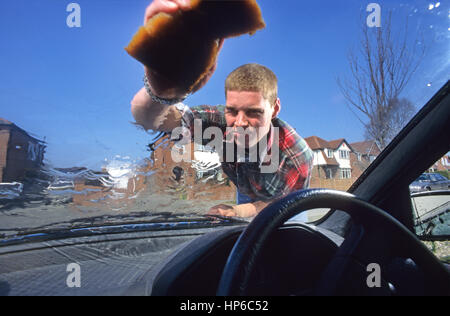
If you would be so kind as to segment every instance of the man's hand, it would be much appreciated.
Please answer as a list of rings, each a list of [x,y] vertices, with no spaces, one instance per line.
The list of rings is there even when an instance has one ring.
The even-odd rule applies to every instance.
[[[180,91],[177,87],[173,87],[171,83],[154,71],[146,67],[145,70],[153,93],[157,96],[170,99],[184,97],[186,91]],[[173,14],[179,10],[188,10],[191,8],[190,4],[191,0],[154,0],[146,9],[144,19],[144,25],[154,16],[159,13]],[[213,74],[217,66],[216,62],[208,71],[207,75],[199,82],[196,85],[191,92],[195,92],[202,88],[209,80]],[[219,39],[217,45],[219,46],[218,50],[220,51],[223,45],[224,39]]]
[[[176,12],[179,10],[190,10],[190,0],[154,0],[146,9],[144,20],[144,26],[148,21],[148,20],[154,16],[159,13],[164,13],[171,14]]]
[[[137,124],[142,126],[146,130],[155,130],[168,132],[172,131],[175,127],[180,126],[181,116],[174,106],[167,106],[153,101],[147,92],[145,88],[141,88],[136,94],[131,102],[131,111]],[[184,97],[186,92],[177,87],[154,71],[145,66],[145,72],[150,83],[150,88],[154,94],[160,97],[168,99],[178,99]],[[188,10],[190,7],[190,0],[154,0],[146,9],[144,19],[144,25],[151,18],[159,13],[173,14],[179,10]],[[214,72],[217,64],[214,64],[203,79],[195,86],[192,93],[203,87],[210,78]],[[220,49],[223,44],[223,38],[218,44]]]
[[[219,205],[217,205],[211,208],[207,214],[210,215],[233,216],[238,216],[236,212],[233,207],[228,205],[222,204]]]
[[[243,204],[232,206],[222,204],[212,207],[207,214],[211,215],[232,216],[245,217],[243,218],[253,217],[257,215],[261,210],[269,204],[269,202],[256,201],[256,202]]]

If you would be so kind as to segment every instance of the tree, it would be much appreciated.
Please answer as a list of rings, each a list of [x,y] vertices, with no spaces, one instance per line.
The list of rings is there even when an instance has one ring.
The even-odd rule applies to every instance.
[[[365,128],[365,139],[375,139],[380,147],[380,148],[384,148],[397,134],[406,124],[416,112],[416,109],[412,102],[405,98],[400,99],[396,98],[387,101],[387,106],[383,107],[379,107],[379,110],[371,116],[368,122],[364,124]]]
[[[393,36],[391,32],[391,12],[381,27],[368,27],[365,20],[361,31],[362,37],[357,55],[351,49],[348,55],[348,60],[351,76],[350,80],[337,77],[338,85],[350,108],[365,128],[365,137],[375,139],[381,149],[385,148],[390,141],[409,120],[415,112],[413,104],[406,99],[401,99],[400,95],[417,69],[424,54],[424,44],[418,53],[419,42],[417,38],[412,44],[412,49],[408,46],[409,40],[407,34],[408,22],[406,21],[403,35]],[[363,120],[356,114],[363,114]]]

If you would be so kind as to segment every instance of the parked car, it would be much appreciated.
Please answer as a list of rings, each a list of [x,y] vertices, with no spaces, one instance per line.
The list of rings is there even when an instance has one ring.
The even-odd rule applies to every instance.
[[[411,183],[410,188],[411,193],[426,191],[437,190],[446,190],[450,189],[450,180],[438,173],[424,173],[418,178],[413,182]]]

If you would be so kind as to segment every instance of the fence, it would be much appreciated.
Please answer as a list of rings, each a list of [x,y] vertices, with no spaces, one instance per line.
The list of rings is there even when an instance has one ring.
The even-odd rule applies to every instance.
[[[311,178],[310,184],[310,188],[326,188],[344,191],[347,191],[357,178],[343,179],[327,179],[315,178]]]

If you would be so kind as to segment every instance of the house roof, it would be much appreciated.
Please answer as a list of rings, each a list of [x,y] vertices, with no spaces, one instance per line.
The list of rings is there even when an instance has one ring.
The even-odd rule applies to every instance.
[[[351,147],[344,138],[337,139],[335,140],[327,141],[317,136],[311,136],[304,139],[312,150],[324,149],[327,148],[335,150],[339,148],[342,143],[344,142]]]
[[[13,123],[12,122],[0,117],[0,126],[7,126],[7,128],[11,130],[15,130],[25,135],[25,136],[38,143],[45,143],[45,141],[40,140],[32,136],[27,132]]]
[[[366,141],[358,142],[350,144],[354,151],[361,154],[371,155],[378,156],[381,152],[380,148],[378,146],[374,140],[370,140]]]
[[[335,149],[339,148],[342,143],[345,142],[347,143],[345,139],[344,138],[340,138],[340,139],[329,141],[328,143],[330,147],[328,148]]]
[[[0,125],[14,125],[13,123],[7,120],[0,117]]]
[[[335,158],[328,158],[326,155],[324,158],[326,162],[327,165],[335,165],[339,166],[339,164]]]
[[[335,158],[329,158],[323,151],[323,149],[327,148],[332,149],[337,149],[345,139],[342,138],[340,139],[329,142],[317,136],[306,137],[305,140],[309,147],[313,150],[320,150],[323,157],[325,161],[326,165],[332,165],[339,166],[339,164]]]
[[[316,136],[311,136],[306,138],[305,139],[305,140],[310,148],[313,150],[328,148],[328,142],[321,138]]]

